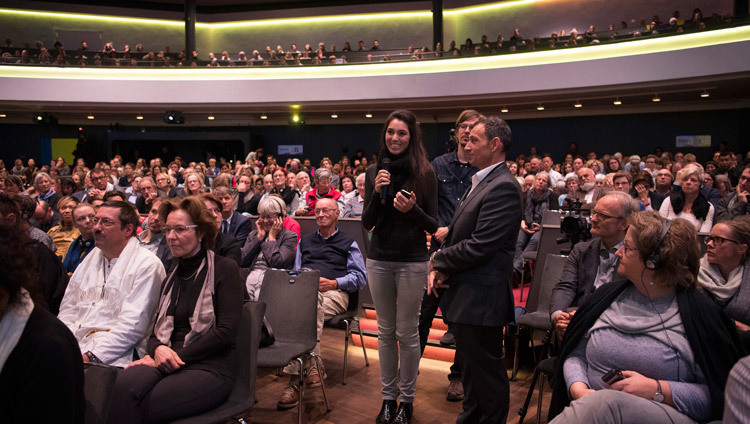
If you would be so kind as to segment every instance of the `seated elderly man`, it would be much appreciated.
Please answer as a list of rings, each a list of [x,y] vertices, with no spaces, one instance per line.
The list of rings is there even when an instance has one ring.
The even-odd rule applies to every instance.
[[[136,199],[135,205],[140,214],[148,214],[152,207],[154,200],[159,196],[156,184],[151,177],[142,177],[139,183],[139,190],[140,194]]]
[[[60,307],[59,319],[72,331],[80,346],[84,362],[98,362],[123,368],[132,362],[134,349],[141,358],[145,355],[146,334],[151,325],[159,294],[160,285],[166,274],[161,261],[152,253],[140,245],[135,235],[139,220],[136,209],[127,202],[113,200],[104,203],[99,207],[93,226],[95,247],[73,273]]]
[[[627,219],[629,215],[640,210],[639,204],[627,193],[613,191],[601,198],[591,212],[591,232],[595,237],[589,241],[576,244],[567,259],[560,280],[552,291],[550,306],[550,316],[558,337],[562,338],[576,308],[586,300],[596,288],[620,278],[616,271],[620,261],[614,254],[622,244],[628,228]]]
[[[575,199],[581,202],[584,209],[590,209],[607,193],[604,189],[596,186],[595,173],[590,169],[586,167],[580,167],[576,173],[579,179],[579,190],[576,192]]]
[[[295,262],[295,269],[305,268],[316,269],[321,272],[318,297],[317,333],[320,340],[325,320],[346,311],[348,307],[349,297],[348,292],[357,292],[367,284],[365,266],[362,254],[356,242],[346,234],[338,230],[337,225],[339,210],[337,201],[329,198],[323,198],[316,202],[314,212],[318,229],[316,233],[303,236],[298,246]],[[296,406],[299,401],[299,389],[295,381],[296,377],[292,376],[277,405],[278,409],[287,409]],[[308,363],[307,379],[304,384],[308,387],[318,387],[327,376],[321,362],[321,369]],[[299,372],[293,363],[284,369],[290,374]],[[320,354],[320,342],[314,349],[315,354]]]

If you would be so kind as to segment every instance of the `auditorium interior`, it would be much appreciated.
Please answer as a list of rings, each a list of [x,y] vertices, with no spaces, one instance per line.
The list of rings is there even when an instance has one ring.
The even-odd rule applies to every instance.
[[[548,153],[556,163],[563,163],[574,145],[580,155],[648,156],[658,151],[693,155],[701,165],[713,160],[716,150],[729,150],[746,161],[750,148],[750,13],[748,0],[503,0],[424,0],[420,1],[320,0],[78,0],[68,1],[4,0],[0,6],[0,159],[9,172],[15,161],[49,164],[61,156],[71,166],[82,156],[89,166],[119,156],[122,163],[160,158],[165,166],[178,156],[186,163],[220,159],[231,170],[252,152],[264,151],[282,165],[294,158],[313,163],[377,154],[383,123],[393,110],[406,109],[416,114],[430,161],[450,150],[457,117],[467,108],[504,119],[514,132],[509,161]],[[371,296],[362,294],[352,335],[342,328],[325,328],[321,342],[327,373],[327,410],[320,390],[307,389],[300,408],[305,423],[371,423],[380,405],[377,327]],[[509,423],[546,422],[552,389],[549,384],[529,402],[529,390],[546,384],[534,374],[537,357],[543,354],[543,333],[517,339],[510,327],[504,340],[509,376],[517,359],[521,365],[511,384]],[[455,348],[437,342],[448,327],[437,317],[419,371],[414,423],[451,423],[462,410],[460,402],[447,402],[444,394]],[[272,370],[258,370],[254,405],[242,414],[247,423],[284,423],[298,421],[297,408],[278,412],[276,402],[288,379]],[[542,268],[537,266],[527,284],[513,290],[517,307],[538,300]],[[370,242],[358,219],[339,220],[365,246]],[[314,218],[301,218],[302,229],[314,229]],[[558,249],[548,243],[546,254]]]

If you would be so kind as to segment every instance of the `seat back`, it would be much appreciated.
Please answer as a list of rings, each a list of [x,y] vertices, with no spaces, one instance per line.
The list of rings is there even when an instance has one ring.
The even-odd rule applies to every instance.
[[[318,290],[320,271],[305,269],[290,271],[291,270],[269,269],[265,272],[259,300],[266,303],[266,312],[265,316],[274,333],[276,342],[290,341],[303,344],[312,350],[317,342],[317,322]]]
[[[249,301],[244,303],[242,316],[240,324],[236,349],[239,357],[239,366],[234,387],[228,399],[229,402],[248,402],[249,405],[253,405],[254,401],[256,377],[257,371],[257,358],[261,332],[262,323],[266,308],[266,303],[259,301]]]
[[[535,293],[536,296],[534,305],[527,304],[527,308],[528,312],[540,311],[547,312],[550,304],[552,291],[555,286],[560,280],[561,276],[567,257],[566,255],[549,254],[544,262],[544,266],[542,274],[540,278],[537,290]],[[529,304],[532,300],[530,294]]]
[[[98,364],[87,364],[84,371],[84,393],[86,406],[84,420],[85,424],[98,424],[107,422],[117,371],[116,367]]]

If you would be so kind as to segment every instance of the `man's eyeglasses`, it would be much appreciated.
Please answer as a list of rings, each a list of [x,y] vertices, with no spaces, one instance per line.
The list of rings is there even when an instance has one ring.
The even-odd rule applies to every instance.
[[[108,218],[103,218],[95,217],[91,219],[94,225],[100,224],[104,227],[112,227],[117,224],[117,223],[118,222]]]
[[[724,243],[728,241],[737,244],[739,244],[739,242],[735,240],[730,239],[719,236],[707,236],[705,239],[705,243],[707,244],[710,242],[714,244],[714,245],[718,247],[723,245]]]
[[[591,211],[591,217],[597,216],[599,220],[603,220],[602,221],[610,219],[624,219],[624,218],[605,214],[595,209]]]
[[[314,210],[315,215],[323,214],[327,214],[326,215],[334,211],[334,209],[326,208],[320,208]]]
[[[179,236],[185,234],[188,230],[197,228],[199,226],[197,225],[192,225],[184,226],[178,225],[180,226],[168,227],[162,227],[161,230],[165,235],[168,235],[171,231],[175,231],[175,233]]]

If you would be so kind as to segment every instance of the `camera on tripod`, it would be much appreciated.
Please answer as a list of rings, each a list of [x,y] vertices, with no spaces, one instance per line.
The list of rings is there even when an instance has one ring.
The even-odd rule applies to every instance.
[[[570,241],[570,249],[561,249],[561,254],[565,255],[569,254],[573,247],[580,242],[590,240],[592,236],[590,231],[591,225],[588,218],[582,215],[582,202],[576,199],[566,198],[562,209],[561,223],[560,228],[564,236],[556,240],[559,245]]]

